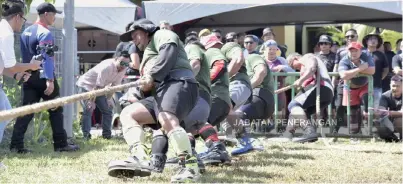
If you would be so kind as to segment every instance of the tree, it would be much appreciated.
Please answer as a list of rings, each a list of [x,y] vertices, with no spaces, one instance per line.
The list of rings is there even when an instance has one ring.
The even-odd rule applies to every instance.
[[[321,34],[326,33],[331,34],[334,41],[336,41],[341,44],[345,39],[344,37],[345,33],[348,29],[356,29],[359,37],[357,40],[361,42],[365,35],[372,33],[375,33],[377,28],[375,27],[365,25],[361,24],[343,24],[341,29],[340,29],[335,26],[324,26],[320,32]],[[403,38],[401,33],[385,29],[379,29],[380,35],[383,39],[385,41],[389,41],[392,45],[394,51],[396,46],[395,43],[398,39]]]

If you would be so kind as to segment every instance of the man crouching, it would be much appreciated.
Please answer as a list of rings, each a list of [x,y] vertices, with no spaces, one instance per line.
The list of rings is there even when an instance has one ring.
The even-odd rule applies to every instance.
[[[190,141],[184,128],[180,126],[180,122],[186,117],[196,104],[198,93],[198,86],[190,65],[183,45],[178,36],[173,32],[169,30],[161,30],[150,21],[145,19],[139,19],[131,26],[129,31],[120,36],[121,41],[132,41],[137,45],[140,50],[144,50],[144,55],[140,67],[140,72],[141,78],[139,79],[141,92],[150,99],[153,105],[150,109],[154,111],[154,114],[157,121],[154,121],[152,116],[143,117],[142,113],[148,110],[140,103],[133,103],[122,110],[120,118],[122,123],[123,133],[126,141],[131,147],[131,151],[132,157],[125,161],[112,161],[109,165],[109,175],[115,177],[129,173],[131,177],[138,176],[149,176],[151,173],[150,165],[146,164],[147,156],[145,146],[145,138],[144,131],[142,127],[143,124],[160,123],[178,156],[182,167],[177,174],[172,177],[171,182],[196,181],[199,176],[199,170],[196,157],[192,153]]]

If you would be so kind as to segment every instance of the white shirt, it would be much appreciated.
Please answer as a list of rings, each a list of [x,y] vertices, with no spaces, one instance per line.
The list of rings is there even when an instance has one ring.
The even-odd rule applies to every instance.
[[[90,91],[97,87],[102,88],[112,84],[112,86],[120,85],[125,75],[126,71],[127,70],[123,70],[119,72],[115,64],[114,65],[115,58],[110,58],[112,59],[107,59],[96,65],[96,66],[92,68],[79,78],[76,84],[76,85],[85,89],[88,91]]]
[[[10,68],[16,65],[16,59],[14,49],[14,32],[9,23],[4,19],[3,18],[0,22],[0,71],[0,75],[2,75],[4,68]]]

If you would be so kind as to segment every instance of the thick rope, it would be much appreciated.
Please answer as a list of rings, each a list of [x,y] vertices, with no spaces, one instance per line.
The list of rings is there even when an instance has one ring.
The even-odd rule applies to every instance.
[[[36,113],[40,112],[44,110],[53,109],[64,105],[82,100],[90,99],[94,99],[98,96],[100,96],[113,93],[127,88],[139,86],[140,83],[138,81],[125,84],[92,91],[78,94],[70,96],[59,98],[52,100],[33,104],[24,106],[9,110],[0,112],[0,122],[13,119],[17,117],[24,116],[29,114]]]

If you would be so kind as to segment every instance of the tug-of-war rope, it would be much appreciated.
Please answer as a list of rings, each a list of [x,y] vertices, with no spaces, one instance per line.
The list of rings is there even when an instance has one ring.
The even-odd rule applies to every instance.
[[[87,92],[65,97],[58,98],[53,100],[42,102],[24,106],[4,111],[0,111],[0,122],[10,120],[18,117],[40,112],[44,110],[52,109],[82,100],[93,99],[99,96],[110,94],[132,87],[136,87],[140,85],[140,81],[137,81],[129,83],[97,90]],[[328,140],[321,126],[320,130],[323,142],[326,146],[331,149],[335,149],[345,151],[356,151],[360,152],[371,151],[375,150],[366,150],[354,149],[338,146],[331,144],[329,138]],[[316,91],[317,94],[316,99],[316,117],[320,119],[320,80],[317,80]],[[292,89],[295,85],[290,85],[283,88],[279,89],[274,92],[277,94]],[[320,79],[320,75],[317,71],[317,79]]]
[[[13,119],[18,117],[40,112],[44,110],[53,109],[67,104],[76,102],[81,100],[92,99],[97,98],[95,97],[100,96],[115,93],[113,92],[121,91],[127,88],[136,87],[140,85],[139,81],[137,81],[124,84],[120,85],[92,91],[87,92],[73,95],[43,102],[37,103],[30,105],[23,106],[9,110],[3,111],[0,112],[0,122]]]

